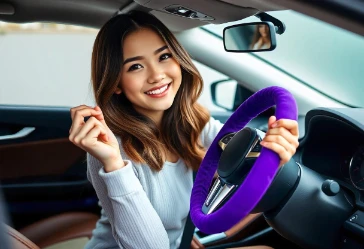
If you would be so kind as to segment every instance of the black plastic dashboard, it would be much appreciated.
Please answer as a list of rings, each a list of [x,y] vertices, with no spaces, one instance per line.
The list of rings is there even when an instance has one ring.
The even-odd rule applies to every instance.
[[[322,108],[317,108],[307,113],[305,120],[305,129],[306,133],[300,142],[300,146],[295,157],[298,162],[330,179],[337,181],[344,190],[355,199],[356,204],[360,209],[364,209],[364,108],[340,108],[336,109]]]

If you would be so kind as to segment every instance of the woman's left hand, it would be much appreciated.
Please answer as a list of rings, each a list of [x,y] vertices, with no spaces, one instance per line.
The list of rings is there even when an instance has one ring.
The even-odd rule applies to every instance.
[[[295,153],[296,149],[299,145],[298,139],[299,135],[298,129],[298,125],[297,121],[293,120],[285,119],[276,120],[276,116],[271,116],[268,121],[268,130],[264,138],[261,143],[262,146],[270,149],[275,152],[279,155],[281,160],[280,162],[280,166],[288,162]]]

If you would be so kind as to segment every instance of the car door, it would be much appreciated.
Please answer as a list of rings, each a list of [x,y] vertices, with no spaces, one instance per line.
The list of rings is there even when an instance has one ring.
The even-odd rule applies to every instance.
[[[97,207],[97,198],[91,185],[86,176],[86,153],[71,143],[68,138],[71,121],[69,108],[28,106],[0,105],[0,180],[11,219],[15,227],[21,227],[36,220],[55,214],[70,211],[95,211]]]
[[[71,143],[68,139],[71,122],[70,113],[70,107],[85,103],[90,95],[90,61],[92,45],[98,30],[77,28],[72,26],[46,23],[18,24],[3,24],[0,37],[1,50],[0,65],[1,84],[0,91],[0,182],[12,224],[14,228],[19,229],[26,225],[38,220],[52,215],[70,211],[90,211],[99,214],[96,195],[86,176],[86,153]]]

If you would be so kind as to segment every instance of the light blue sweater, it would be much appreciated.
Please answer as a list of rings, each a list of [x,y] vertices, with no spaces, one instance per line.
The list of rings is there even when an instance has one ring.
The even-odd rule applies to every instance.
[[[108,173],[104,171],[103,166],[97,159],[88,154],[87,158],[88,164],[87,176],[95,189],[102,208],[101,217],[97,223],[92,238],[85,247],[95,249],[102,248],[169,249],[175,249],[179,247],[189,209],[189,202],[193,183],[192,170],[187,168],[184,162],[180,159],[175,163],[165,162],[161,171],[155,172],[147,165],[130,161],[122,148],[120,139],[118,139],[122,156],[127,165],[121,169]],[[205,148],[209,147],[222,126],[220,122],[211,118],[203,130],[201,136],[201,140]]]

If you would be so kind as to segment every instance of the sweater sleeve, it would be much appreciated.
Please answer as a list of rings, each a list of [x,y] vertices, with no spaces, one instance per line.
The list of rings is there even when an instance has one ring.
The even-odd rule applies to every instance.
[[[212,117],[210,117],[210,119],[208,123],[205,126],[201,134],[201,139],[203,146],[207,149],[209,148],[216,136],[223,126],[225,124],[223,124],[218,120],[216,120]]]
[[[126,166],[118,170],[112,172],[106,173],[100,161],[88,154],[87,156],[88,168],[88,177],[94,188],[104,211],[110,223],[113,236],[119,248],[146,248],[165,249],[169,248],[169,241],[167,233],[157,213],[150,202],[138,179],[133,170],[133,163],[129,160],[125,160]],[[109,228],[102,229],[103,223],[99,222],[96,230],[104,230]]]

